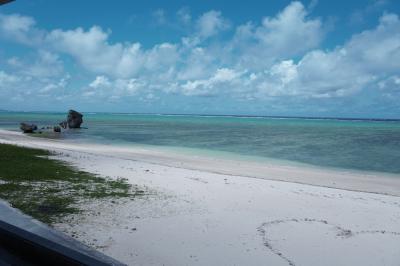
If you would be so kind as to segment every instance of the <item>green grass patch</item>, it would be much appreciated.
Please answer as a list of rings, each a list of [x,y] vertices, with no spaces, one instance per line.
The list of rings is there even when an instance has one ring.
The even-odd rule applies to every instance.
[[[77,202],[88,200],[110,198],[132,198],[146,194],[145,192],[137,187],[129,184],[126,179],[120,179],[114,180],[110,178],[105,178],[79,170],[61,161],[49,159],[48,156],[52,155],[50,152],[38,149],[24,148],[12,145],[0,144],[0,198],[9,202],[12,206],[37,219],[48,224],[56,223],[61,218],[69,214],[77,213],[81,211],[77,206]]]

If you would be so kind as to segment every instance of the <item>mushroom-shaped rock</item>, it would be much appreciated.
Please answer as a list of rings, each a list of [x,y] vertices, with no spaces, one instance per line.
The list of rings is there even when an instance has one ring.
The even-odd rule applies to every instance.
[[[67,119],[68,127],[71,128],[80,128],[80,126],[83,122],[83,118],[82,120],[83,115],[80,113],[74,110],[69,110]]]

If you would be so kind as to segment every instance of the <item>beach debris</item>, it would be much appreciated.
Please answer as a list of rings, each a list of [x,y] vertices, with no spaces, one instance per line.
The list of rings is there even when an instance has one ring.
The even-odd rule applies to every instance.
[[[33,133],[36,129],[37,131],[37,125],[33,124],[24,123],[20,123],[20,128],[23,132],[24,133]]]
[[[74,110],[69,110],[67,119],[68,127],[71,128],[80,128],[80,126],[83,122],[83,118],[82,120],[83,115],[80,113]]]

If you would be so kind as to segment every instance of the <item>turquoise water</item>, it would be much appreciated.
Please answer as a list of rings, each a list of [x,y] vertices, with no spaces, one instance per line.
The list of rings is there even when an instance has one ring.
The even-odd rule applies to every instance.
[[[248,155],[309,164],[317,166],[392,173],[400,173],[400,121],[339,120],[331,119],[270,118],[252,117],[186,116],[150,115],[118,114],[93,114],[87,113],[84,117],[84,125],[87,129],[74,130],[67,134],[62,134],[64,138],[113,144],[152,145],[166,147],[181,147],[199,149],[210,152],[215,151],[221,151],[241,155]],[[66,114],[50,113],[15,113],[5,112],[0,114],[0,128],[17,129],[19,122],[24,121],[34,122],[40,125],[52,125],[64,119]]]

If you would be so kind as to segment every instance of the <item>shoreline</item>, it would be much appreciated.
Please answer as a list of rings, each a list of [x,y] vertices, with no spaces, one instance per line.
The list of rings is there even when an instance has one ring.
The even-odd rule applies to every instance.
[[[0,129],[0,142],[4,143],[49,150],[54,151],[75,151],[106,156],[114,158],[126,159],[159,165],[233,176],[237,176],[302,184],[337,189],[396,196],[400,197],[400,174],[384,173],[342,169],[326,168],[297,163],[291,164],[286,164],[282,161],[258,161],[242,160],[230,158],[210,157],[203,155],[188,154],[162,148],[158,149],[155,147],[147,148],[144,146],[133,147],[135,146],[126,147],[93,143],[86,143],[36,137],[25,135],[19,132]],[[247,158],[251,159],[251,156],[242,156]]]

